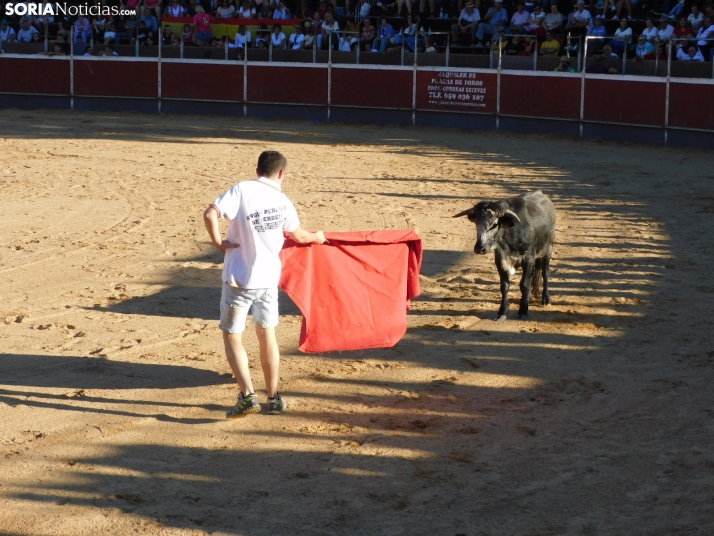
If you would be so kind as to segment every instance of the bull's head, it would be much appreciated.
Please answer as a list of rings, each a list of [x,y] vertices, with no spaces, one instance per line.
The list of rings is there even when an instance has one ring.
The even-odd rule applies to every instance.
[[[502,203],[487,201],[483,201],[476,205],[470,209],[458,213],[453,217],[467,216],[469,220],[475,223],[477,228],[477,240],[473,251],[477,254],[485,254],[493,251],[500,231],[514,226],[520,222],[519,218],[515,213]]]

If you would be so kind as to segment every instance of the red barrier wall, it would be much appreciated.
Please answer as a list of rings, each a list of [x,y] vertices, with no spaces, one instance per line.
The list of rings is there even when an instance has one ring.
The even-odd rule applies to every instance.
[[[243,65],[235,63],[215,64],[162,62],[162,97],[182,99],[219,100],[242,102],[244,93]]]
[[[15,93],[46,94],[59,94],[70,95],[70,63],[68,59],[52,58],[8,58],[0,55],[0,92]]]
[[[490,73],[471,72],[460,70],[445,69],[441,70],[427,71],[417,71],[417,90],[416,101],[417,109],[458,111],[465,112],[495,113],[497,108],[497,75]]]
[[[570,76],[523,76],[501,74],[501,113],[525,116],[579,120],[580,114],[580,101],[581,79]]]
[[[714,84],[694,84],[678,83],[671,81],[670,88],[669,125],[680,127],[714,130]]]
[[[664,126],[666,87],[665,82],[643,82],[628,80],[619,80],[614,77],[610,79],[586,79],[585,90],[584,120],[659,126]]]
[[[158,98],[158,68],[156,62],[109,60],[85,60],[75,59],[74,68],[74,88],[76,96],[141,97]]]
[[[323,67],[288,67],[254,66],[248,65],[248,102],[262,102],[296,104],[314,104],[327,105],[327,69]]]
[[[397,108],[412,109],[412,84],[413,72],[409,70],[370,69],[350,68],[337,68],[333,66],[332,73],[332,104],[359,107]]]

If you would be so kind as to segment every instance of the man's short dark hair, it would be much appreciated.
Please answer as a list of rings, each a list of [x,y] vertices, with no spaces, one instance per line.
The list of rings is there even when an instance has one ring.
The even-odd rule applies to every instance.
[[[258,161],[257,170],[260,176],[270,177],[278,173],[281,169],[285,169],[287,162],[286,158],[279,151],[265,151],[260,154]]]

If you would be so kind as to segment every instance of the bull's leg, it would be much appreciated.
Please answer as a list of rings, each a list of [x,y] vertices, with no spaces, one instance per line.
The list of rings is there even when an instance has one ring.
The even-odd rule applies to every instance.
[[[549,306],[551,302],[548,291],[549,273],[549,265],[552,253],[552,246],[549,248],[547,253],[542,260],[542,266],[541,264],[542,273],[543,289],[541,303],[544,306]]]
[[[517,318],[521,320],[527,320],[528,311],[528,307],[531,291],[530,285],[535,263],[533,259],[525,259],[522,264],[522,268],[523,272],[520,284],[521,296],[520,304]]]
[[[507,319],[507,315],[509,308],[508,295],[510,283],[510,275],[508,271],[504,270],[498,251],[496,254],[496,264],[500,279],[501,303],[495,319],[497,321],[503,321]]]

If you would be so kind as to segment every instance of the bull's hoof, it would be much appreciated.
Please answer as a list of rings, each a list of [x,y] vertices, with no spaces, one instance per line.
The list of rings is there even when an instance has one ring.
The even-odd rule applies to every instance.
[[[495,321],[499,322],[507,320],[507,316],[506,314],[496,315]]]
[[[543,296],[541,303],[544,306],[549,306],[551,305],[551,301],[549,296]]]
[[[527,321],[528,320],[528,316],[523,314],[518,314],[517,317],[518,321],[519,320]]]

